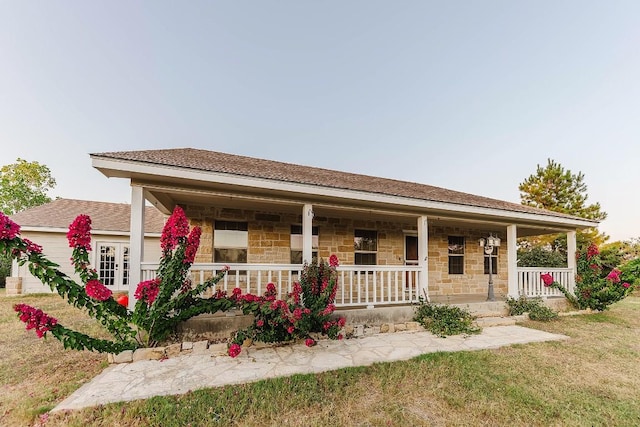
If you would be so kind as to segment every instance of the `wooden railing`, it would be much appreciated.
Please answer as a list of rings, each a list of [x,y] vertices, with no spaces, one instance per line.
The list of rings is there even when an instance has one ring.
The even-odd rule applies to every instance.
[[[518,279],[518,285],[519,295],[523,295],[527,297],[546,297],[565,296],[558,289],[545,286],[543,281],[540,275],[548,273],[559,283],[572,293],[574,292],[575,282],[575,278],[573,269],[567,268],[551,268],[529,267],[520,267],[517,269]]]
[[[419,287],[420,268],[416,266],[341,266],[337,268],[339,285],[336,297],[336,307],[372,307],[376,305],[384,305],[407,304],[418,301],[419,295],[426,296]],[[293,283],[299,279],[303,266],[292,264],[242,264],[194,263],[190,270],[190,278],[195,283],[201,283],[217,274],[228,265],[228,272],[216,287],[229,293],[235,288],[239,288],[245,293],[263,294],[268,283],[274,283],[280,299],[292,290]],[[142,281],[154,278],[159,265],[155,263],[142,263]]]

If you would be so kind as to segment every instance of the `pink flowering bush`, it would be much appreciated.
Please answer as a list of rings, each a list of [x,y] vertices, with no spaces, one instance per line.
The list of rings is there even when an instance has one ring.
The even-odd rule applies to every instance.
[[[543,274],[541,278],[545,286],[559,289],[575,308],[582,309],[605,310],[612,304],[623,299],[633,291],[633,286],[621,280],[621,270],[614,269],[604,276],[602,262],[599,249],[595,244],[590,244],[586,251],[578,252],[576,256],[577,262],[577,273],[574,295],[562,285],[554,280],[550,274]]]
[[[338,332],[345,326],[345,318],[335,316],[335,298],[338,286],[336,268],[339,264],[336,256],[332,255],[329,263],[315,260],[312,264],[305,265],[299,281],[294,283],[292,290],[285,299],[276,299],[276,287],[271,283],[267,285],[267,290],[263,296],[257,296],[250,294],[242,294],[238,288],[234,289],[233,297],[245,314],[253,314],[255,321],[249,328],[237,332],[233,340],[234,344],[241,344],[247,339],[263,342],[284,342],[300,339],[305,339],[307,344],[316,342],[308,335],[312,333],[321,333],[332,339],[342,339]]]
[[[200,297],[206,290],[212,287],[226,274],[226,270],[198,286],[193,286],[187,276],[189,269],[195,258],[199,244],[201,231],[198,227],[190,228],[183,210],[177,206],[165,225],[161,239],[163,253],[156,279],[140,282],[135,293],[136,303],[135,310],[131,311],[114,299],[112,291],[100,281],[96,270],[90,267],[89,256],[91,249],[91,218],[81,214],[70,224],[67,236],[72,252],[71,262],[82,283],[78,284],[57,269],[58,265],[48,260],[42,253],[42,247],[20,236],[20,227],[4,214],[0,212],[0,250],[10,254],[21,265],[28,263],[30,272],[71,304],[85,311],[100,322],[113,336],[112,340],[94,338],[88,335],[65,327],[39,309],[20,304],[14,306],[20,319],[27,324],[27,329],[34,329],[39,337],[44,337],[48,331],[62,342],[66,348],[83,349],[115,353],[145,345],[154,346],[174,331],[177,324],[195,315],[229,309],[236,303],[228,298],[208,299]]]

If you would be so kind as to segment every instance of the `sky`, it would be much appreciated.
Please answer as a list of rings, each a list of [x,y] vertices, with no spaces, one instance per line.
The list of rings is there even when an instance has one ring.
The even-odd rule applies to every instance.
[[[58,184],[49,196],[129,203],[131,191],[125,179],[108,179],[91,167],[89,154],[113,151],[190,147],[410,181],[520,203],[519,184],[550,158],[575,173],[583,172],[590,203],[599,202],[609,217],[599,227],[615,241],[640,236],[640,199],[637,188],[640,178],[640,1],[627,1],[371,1],[63,1],[0,1],[0,165],[12,164],[18,158],[47,164]]]

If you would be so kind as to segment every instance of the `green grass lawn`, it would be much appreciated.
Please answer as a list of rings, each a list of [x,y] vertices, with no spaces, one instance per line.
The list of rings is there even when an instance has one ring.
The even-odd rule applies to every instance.
[[[640,297],[631,297],[603,313],[566,317],[550,323],[529,322],[524,325],[570,336],[567,341],[521,345],[487,351],[428,354],[406,362],[383,363],[368,367],[346,369],[320,374],[298,375],[250,384],[194,391],[185,395],[114,404],[50,416],[45,425],[161,426],[262,425],[297,426],[353,425],[357,426],[474,425],[612,425],[631,426],[640,425]],[[28,425],[103,368],[105,356],[64,350],[53,338],[42,343],[19,322],[11,308],[14,303],[23,301],[43,308],[78,325],[94,328],[90,321],[74,314],[57,296],[0,298],[0,407],[1,425]]]

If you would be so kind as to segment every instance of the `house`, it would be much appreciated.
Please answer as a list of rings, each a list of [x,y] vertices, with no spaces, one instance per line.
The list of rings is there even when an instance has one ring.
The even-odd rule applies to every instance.
[[[72,250],[69,246],[66,235],[69,226],[78,215],[83,214],[90,215],[92,222],[92,247],[90,262],[97,271],[104,284],[115,291],[128,290],[129,284],[130,261],[129,232],[131,208],[126,204],[67,199],[58,199],[49,203],[22,211],[11,216],[12,220],[21,226],[21,236],[42,246],[44,254],[52,261],[58,264],[61,271],[79,281],[70,262]],[[161,254],[159,240],[166,216],[152,206],[146,206],[145,211],[145,222],[144,245],[145,253],[149,260],[158,260]],[[50,288],[31,275],[27,265],[20,266],[14,261],[12,268],[12,274],[8,281],[7,294],[51,292]]]
[[[154,277],[158,262],[150,262],[142,237],[147,232],[145,203],[149,202],[164,214],[169,214],[177,204],[182,207],[193,225],[199,225],[203,231],[198,255],[191,271],[193,280],[201,281],[227,266],[231,269],[220,286],[227,291],[239,286],[246,292],[263,292],[267,283],[274,282],[281,294],[287,293],[305,263],[317,256],[326,259],[333,253],[339,257],[340,290],[336,298],[336,306],[359,308],[409,304],[421,296],[437,300],[486,300],[492,287],[497,298],[526,296],[562,296],[557,290],[543,287],[539,274],[548,272],[570,289],[574,287],[575,258],[569,255],[567,268],[552,269],[520,268],[517,264],[517,238],[562,232],[568,233],[568,253],[576,253],[576,230],[597,226],[597,222],[545,210],[427,185],[190,148],[97,153],[91,155],[92,165],[106,176],[129,179],[131,187],[130,293],[134,292],[136,282]],[[480,239],[498,238],[493,247],[480,247]]]

